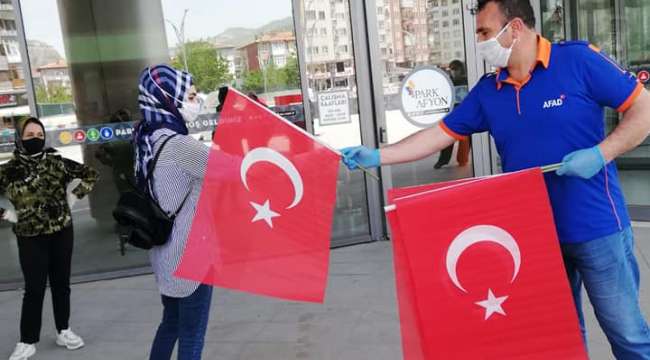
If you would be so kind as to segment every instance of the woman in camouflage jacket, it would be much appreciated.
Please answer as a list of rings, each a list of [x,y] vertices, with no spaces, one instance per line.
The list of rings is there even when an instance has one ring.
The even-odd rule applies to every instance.
[[[14,206],[16,210],[0,209],[2,218],[13,223],[13,230],[17,238],[20,262],[25,282],[25,293],[23,298],[20,327],[21,339],[10,359],[27,359],[35,353],[35,344],[39,341],[41,326],[41,315],[47,279],[50,283],[55,320],[58,333],[56,343],[71,350],[83,347],[83,340],[69,329],[68,323],[70,312],[70,270],[73,239],[71,212],[72,203],[88,194],[92,189],[98,178],[97,172],[91,168],[60,156],[52,149],[45,149],[45,132],[43,124],[37,118],[28,118],[17,123],[16,130],[16,148],[13,158],[7,163],[0,165],[0,190]],[[81,183],[68,194],[67,188],[73,179],[80,179]]]

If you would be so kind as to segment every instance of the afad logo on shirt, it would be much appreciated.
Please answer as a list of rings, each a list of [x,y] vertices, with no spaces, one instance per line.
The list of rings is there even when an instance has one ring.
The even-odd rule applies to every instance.
[[[547,109],[555,107],[559,107],[563,106],[566,97],[563,93],[559,98],[545,101],[543,105],[543,109]]]

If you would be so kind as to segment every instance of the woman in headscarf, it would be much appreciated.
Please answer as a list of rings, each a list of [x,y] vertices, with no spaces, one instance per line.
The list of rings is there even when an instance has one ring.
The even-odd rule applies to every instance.
[[[73,244],[73,229],[70,209],[73,203],[90,192],[98,178],[97,172],[90,167],[62,157],[50,148],[45,148],[45,132],[43,124],[37,118],[27,118],[16,123],[14,156],[10,161],[0,166],[0,190],[14,206],[15,210],[1,209],[3,219],[12,222],[18,245],[20,263],[25,282],[25,291],[22,304],[20,327],[20,340],[9,360],[29,359],[36,351],[35,344],[39,342],[43,302],[48,278],[50,284],[57,336],[56,344],[71,350],[84,346],[83,340],[71,330],[68,323],[70,315],[70,273]],[[66,190],[73,179],[81,179],[81,183],[70,192]]]
[[[189,135],[185,120],[179,111],[187,101],[187,96],[192,84],[191,75],[163,64],[143,70],[140,78],[139,93],[139,104],[143,119],[136,127],[134,143],[136,150],[136,178],[138,186],[142,189],[148,188],[163,210],[170,214],[177,213],[172,231],[166,243],[150,249],[150,258],[162,300],[163,315],[151,349],[150,360],[169,360],[174,346],[178,340],[178,359],[200,359],[207,325],[212,292],[212,287],[192,281],[177,278],[173,276],[185,248],[207,164],[209,148]],[[154,167],[150,168],[153,159],[166,139],[170,139],[162,149]],[[147,182],[148,172],[152,172],[151,181]]]

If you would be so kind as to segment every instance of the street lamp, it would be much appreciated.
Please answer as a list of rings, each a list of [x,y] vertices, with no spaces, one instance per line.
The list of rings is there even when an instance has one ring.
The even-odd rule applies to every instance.
[[[188,67],[187,59],[187,55],[185,43],[184,29],[185,21],[188,10],[189,9],[185,9],[183,15],[181,22],[180,29],[171,21],[167,19],[165,19],[172,27],[174,31],[177,38],[177,42],[181,44],[182,48],[184,63],[185,72],[189,72]]]

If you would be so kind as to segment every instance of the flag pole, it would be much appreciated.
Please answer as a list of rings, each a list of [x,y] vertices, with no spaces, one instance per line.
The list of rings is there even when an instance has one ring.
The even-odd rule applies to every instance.
[[[228,91],[233,91],[244,97],[248,98],[252,103],[276,117],[278,119],[291,126],[295,129],[315,142],[316,142],[334,152],[340,156],[343,154],[338,150],[333,148],[318,138],[304,130],[285,118],[274,112],[268,108],[249,98],[237,90],[231,87],[228,87]],[[380,180],[376,175],[372,173],[367,169],[359,165],[356,166],[369,176],[378,181]]]
[[[300,127],[276,113],[270,109],[255,101],[251,99],[236,89],[229,86],[227,91],[233,91],[238,94],[250,100],[251,103],[263,110],[267,112],[279,120],[285,123],[315,142],[325,147],[339,155],[341,155],[341,152],[333,148],[329,145]]]
[[[544,166],[541,167],[541,171],[544,173],[555,171],[559,169],[562,165],[563,163],[561,162],[559,163],[551,164]]]
[[[544,173],[550,172],[558,170],[561,167],[563,163],[559,162],[561,163],[556,163],[543,166],[540,167],[543,174]],[[384,211],[387,213],[396,210],[396,204],[390,204],[384,207]],[[451,187],[466,185],[475,181],[468,181],[468,182],[455,185],[451,185],[451,186],[433,190],[433,191],[437,191]],[[497,174],[476,178],[477,181],[483,180],[489,178],[496,176],[500,176],[504,174]],[[419,193],[417,194],[413,194],[405,197],[410,197],[420,195],[423,193]],[[430,191],[426,191],[426,193]]]
[[[361,170],[366,174],[371,177],[377,181],[379,181],[379,180],[378,176],[377,176],[369,171],[369,170],[357,164],[357,167]]]

